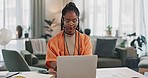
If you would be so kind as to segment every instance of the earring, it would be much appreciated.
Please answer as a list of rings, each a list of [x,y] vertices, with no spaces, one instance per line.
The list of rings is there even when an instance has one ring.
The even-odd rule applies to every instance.
[[[65,27],[63,25],[62,29],[64,30]]]

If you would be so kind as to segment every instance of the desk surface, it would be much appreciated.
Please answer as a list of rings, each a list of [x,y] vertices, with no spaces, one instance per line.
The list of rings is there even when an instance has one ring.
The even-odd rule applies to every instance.
[[[18,74],[16,74],[18,72],[12,72],[4,71],[0,71],[0,78],[4,78],[12,75],[15,74],[15,75],[9,78],[49,78],[53,76],[52,74],[41,74],[36,71],[26,72],[22,72]]]
[[[97,75],[96,73],[97,77],[95,78],[148,78],[148,77],[141,74],[126,67],[121,67],[119,68],[101,68],[97,69]]]
[[[145,76],[137,72],[125,67],[121,67],[123,68],[101,68],[97,69],[96,77],[97,76],[96,78],[148,78],[148,77]],[[15,78],[17,76],[23,76],[27,78],[51,78],[52,76],[52,74],[40,74],[36,72],[23,72],[19,74],[12,77],[13,78]]]

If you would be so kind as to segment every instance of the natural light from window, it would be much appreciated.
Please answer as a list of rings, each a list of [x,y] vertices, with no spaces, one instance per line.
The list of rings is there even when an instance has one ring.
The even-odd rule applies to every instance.
[[[12,38],[15,39],[16,37],[16,28],[18,25],[22,25],[23,29],[26,25],[26,27],[30,26],[30,19],[31,21],[30,14],[30,0],[0,0],[0,19],[1,17],[0,22],[0,29],[5,28],[11,31],[12,33]],[[15,46],[15,48],[20,45],[15,45],[18,44],[16,41],[10,41],[5,47],[6,48],[12,47],[11,48]],[[4,46],[1,46],[0,44],[0,50],[4,48]],[[0,60],[2,60],[2,56],[0,52]]]

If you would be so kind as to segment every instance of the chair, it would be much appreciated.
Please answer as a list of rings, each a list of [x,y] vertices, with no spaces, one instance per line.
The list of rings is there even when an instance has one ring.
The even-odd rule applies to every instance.
[[[21,50],[20,54],[21,52],[21,54],[25,59],[30,66],[40,67],[43,68],[47,68],[45,64],[46,50],[46,40],[44,39],[30,39],[29,41],[25,41],[25,49],[27,50]],[[42,51],[39,51],[40,50]]]
[[[25,71],[38,71],[41,70],[39,71],[44,70],[46,71],[46,69],[34,67],[27,66],[29,65],[27,63],[22,56],[16,51],[10,50],[2,49],[2,53],[5,64],[8,71],[10,72]]]

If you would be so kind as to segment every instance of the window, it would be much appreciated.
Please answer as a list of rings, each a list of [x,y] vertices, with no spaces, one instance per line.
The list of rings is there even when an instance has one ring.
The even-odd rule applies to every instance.
[[[122,35],[126,32],[128,34],[133,33],[131,32],[135,31],[135,26],[136,22],[135,21],[139,19],[136,17],[140,16],[138,15],[140,4],[140,0],[109,0],[95,0],[89,1],[91,0],[85,0],[81,1],[73,0],[79,8],[83,6],[84,7],[79,10],[84,10],[85,12],[85,24],[83,28],[91,28],[92,32],[91,35],[94,36],[105,36],[105,30],[106,26],[110,25],[113,26],[113,31],[112,29],[113,35],[114,37],[117,29],[118,30],[120,27],[120,35]]]
[[[83,31],[86,28],[90,28],[91,30],[91,36],[106,36],[106,32],[105,31],[107,26],[110,25],[112,26],[112,36],[115,36],[116,34],[116,30],[118,30],[119,37],[120,36],[124,36],[128,34],[132,34],[132,33],[136,32],[137,36],[141,35],[141,34],[146,36],[146,25],[144,28],[144,18],[145,18],[143,14],[144,10],[143,10],[144,8],[143,0],[85,0],[81,1],[81,2],[77,0],[73,0],[79,8],[80,7],[84,6],[82,7],[84,8],[80,9],[85,11],[85,19],[83,27]],[[128,40],[128,46],[130,46],[130,42],[135,38],[133,37],[127,38]],[[144,0],[145,2],[147,1],[145,0]],[[146,12],[145,14],[147,14]]]
[[[23,28],[26,27],[30,26],[30,20],[31,22],[30,18],[31,20],[30,15],[30,0],[0,0],[0,19],[1,17],[0,22],[0,29],[5,28],[11,31],[12,33],[12,38],[16,38],[16,27],[17,25],[21,25]],[[16,46],[16,42],[14,42],[8,45]],[[0,46],[0,51],[3,47],[4,49],[4,46]],[[2,60],[2,57],[0,52],[0,60]]]

